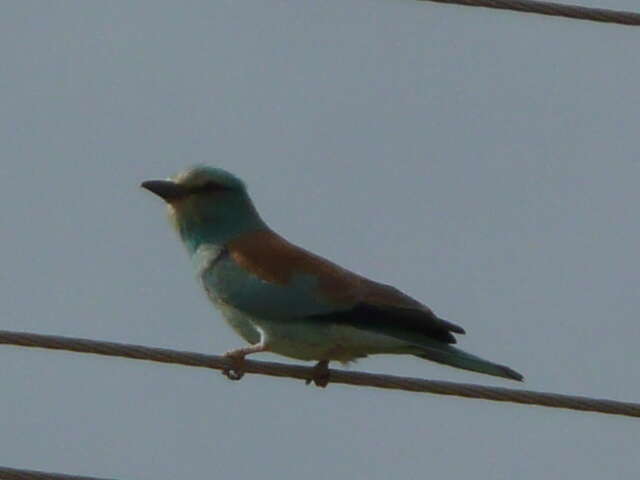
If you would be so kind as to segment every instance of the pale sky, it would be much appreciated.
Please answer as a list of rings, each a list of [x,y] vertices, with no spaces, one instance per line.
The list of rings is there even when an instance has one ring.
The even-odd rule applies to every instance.
[[[640,29],[556,18],[403,0],[119,1],[4,1],[0,21],[0,192],[2,329],[82,337],[219,354],[243,345],[199,289],[186,252],[169,227],[160,201],[138,187],[142,180],[168,176],[196,162],[223,167],[243,177],[264,220],[288,239],[364,275],[396,286],[468,330],[459,347],[512,367],[526,375],[525,385],[432,364],[413,357],[378,356],[358,362],[356,370],[636,401],[640,401],[639,359],[640,259],[639,37]],[[69,353],[0,346],[0,465],[122,480],[226,478],[385,479],[448,479],[635,478],[640,468],[638,419],[336,385],[323,390],[292,380],[250,376],[233,383],[215,371]],[[638,11],[638,0],[580,0],[583,5]],[[254,359],[288,361],[266,353]]]

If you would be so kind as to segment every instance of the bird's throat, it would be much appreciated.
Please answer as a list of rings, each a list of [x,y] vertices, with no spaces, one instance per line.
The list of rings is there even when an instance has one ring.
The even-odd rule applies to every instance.
[[[250,232],[269,229],[253,208],[247,209],[229,209],[189,210],[182,208],[169,207],[169,216],[191,256],[203,245],[212,245],[223,247],[228,243],[238,237]]]

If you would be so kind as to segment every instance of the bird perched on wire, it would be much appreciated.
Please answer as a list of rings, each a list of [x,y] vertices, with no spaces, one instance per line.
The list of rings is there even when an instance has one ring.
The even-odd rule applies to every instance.
[[[271,352],[296,359],[317,361],[312,379],[316,385],[326,386],[329,379],[329,361],[349,362],[373,354],[407,354],[459,368],[520,381],[523,376],[508,367],[484,360],[452,346],[456,341],[452,333],[465,334],[461,327],[438,317],[430,308],[393,287],[370,280],[290,243],[269,228],[259,215],[248,194],[244,182],[224,169],[197,165],[171,179],[144,181],[141,186],[160,197],[167,203],[170,218],[192,258],[198,277],[211,301],[218,307],[229,324],[249,345],[226,353],[234,367],[224,372],[232,379],[241,379],[245,355],[259,352]]]

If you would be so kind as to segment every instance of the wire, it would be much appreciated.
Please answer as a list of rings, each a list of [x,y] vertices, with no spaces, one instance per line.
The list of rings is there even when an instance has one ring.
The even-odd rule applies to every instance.
[[[489,400],[612,414],[634,417],[640,417],[640,404],[550,393],[440,381],[331,369],[329,378],[331,383],[345,384],[456,396]],[[227,357],[166,349],[74,338],[0,330],[0,344],[63,350],[152,361],[223,370],[234,368],[232,362]],[[278,363],[246,360],[244,371],[248,373],[308,380],[313,379],[314,369],[310,367]]]
[[[17,469],[5,467],[0,467],[0,479],[3,480],[108,480],[108,479],[92,477],[69,475],[29,470]]]
[[[612,23],[624,25],[636,26],[640,25],[640,13],[625,11],[618,11],[555,3],[530,0],[417,0],[440,3],[491,8],[526,12],[552,16],[558,16],[591,21]]]

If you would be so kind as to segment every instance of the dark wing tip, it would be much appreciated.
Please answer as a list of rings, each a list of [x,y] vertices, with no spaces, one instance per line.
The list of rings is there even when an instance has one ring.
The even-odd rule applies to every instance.
[[[508,367],[504,366],[503,367],[504,372],[506,377],[520,382],[524,381],[524,376],[518,372]]]
[[[461,327],[453,323],[448,321],[441,318],[438,318],[447,329],[452,332],[460,334],[464,334],[467,332]]]
[[[450,329],[455,333],[462,334],[466,334],[466,330],[461,327],[454,324],[449,324],[451,325]]]

